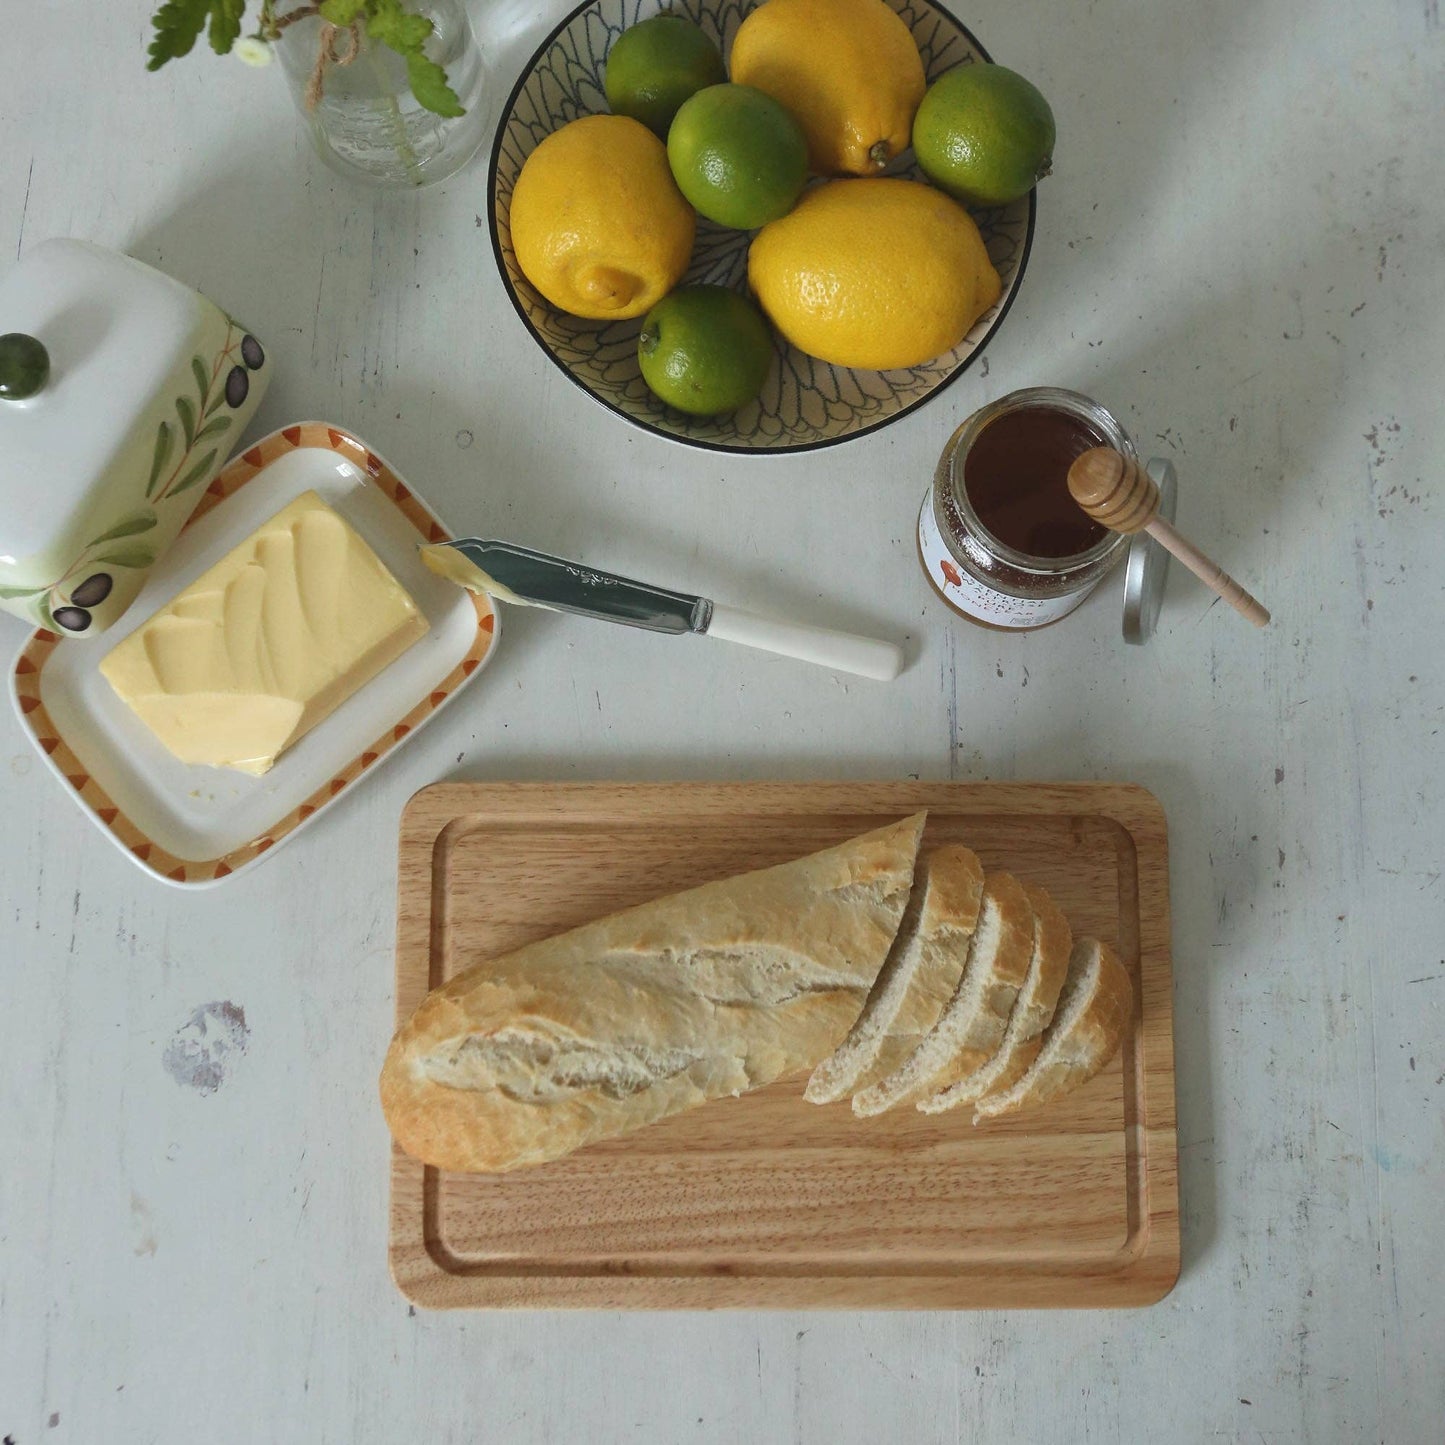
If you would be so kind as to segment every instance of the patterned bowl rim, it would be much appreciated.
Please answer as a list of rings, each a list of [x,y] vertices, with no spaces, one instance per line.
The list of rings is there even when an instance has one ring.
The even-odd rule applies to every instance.
[[[526,313],[510,276],[499,235],[496,210],[497,178],[508,125],[522,91],[550,46],[580,16],[598,4],[600,0],[582,0],[542,40],[522,68],[500,113],[489,161],[487,185],[487,217],[493,255],[506,295],[527,331],[556,368],[593,401],[644,432],[672,442],[707,451],[742,456],[772,456],[821,450],[865,437],[901,420],[936,398],[961,377],[982,354],[1006,318],[1018,294],[1031,252],[1037,216],[1037,186],[1029,191],[1027,225],[1011,287],[991,325],[970,353],[938,385],[897,411],[843,435],[794,444],[750,446],[719,442],[668,431],[632,414],[599,395],[559,357]],[[968,26],[937,0],[922,0],[924,4],[957,28],[985,64],[993,59]]]

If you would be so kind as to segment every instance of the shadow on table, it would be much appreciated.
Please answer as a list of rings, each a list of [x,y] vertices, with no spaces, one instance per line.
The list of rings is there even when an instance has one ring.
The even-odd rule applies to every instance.
[[[1233,288],[1160,312],[1153,336],[1127,347],[1092,351],[1088,365],[1071,367],[1067,383],[1126,415],[1141,459],[1161,454],[1174,460],[1180,476],[1178,525],[1232,574],[1251,580],[1279,616],[1288,600],[1272,596],[1269,584],[1283,538],[1307,525],[1328,482],[1328,466],[1344,421],[1328,380],[1339,363],[1341,339],[1322,324],[1279,333],[1280,294],[1299,296],[1297,272],[1342,275],[1356,260],[1351,248],[1307,241],[1280,275],[1263,268],[1234,279]],[[1181,426],[1193,428],[1194,450],[1186,454],[1176,433]],[[1253,411],[1256,431],[1248,437],[1235,431],[1240,418]],[[1169,590],[1193,585],[1175,565]],[[1271,403],[1261,418],[1260,396]],[[1254,363],[1242,382],[1237,372]]]
[[[1350,309],[1363,303],[1375,278],[1362,266],[1357,238],[1318,220],[1301,224],[1291,247],[1259,248],[1234,275],[1217,277],[1217,289],[1161,298],[1151,332],[1128,347],[1100,348],[1067,374],[1067,383],[1118,409],[1127,400],[1139,454],[1172,456],[1178,468],[1180,529],[1260,596],[1275,615],[1271,629],[1255,636],[1262,689],[1269,690],[1271,661],[1310,633],[1315,617],[1278,586],[1300,567],[1279,560],[1325,544],[1318,522],[1331,497],[1357,509],[1369,505],[1364,479],[1354,475],[1355,425],[1340,385]],[[1138,759],[1129,773],[1158,792],[1170,815],[1172,842],[1175,1033],[1181,1221],[1182,1276],[1197,1268],[1214,1246],[1222,1203],[1221,1160],[1251,1141],[1221,1136],[1213,1066],[1231,1040],[1218,1035],[1227,1016],[1226,994],[1243,960],[1268,944],[1253,944],[1251,918],[1263,919],[1273,879],[1245,838],[1269,855],[1270,812],[1256,800],[1238,800],[1238,840],[1223,857],[1206,857],[1209,835],[1198,820],[1220,816],[1218,802],[1199,795],[1189,768],[1175,759]],[[1213,669],[1215,647],[1202,636],[1192,644],[1176,631],[1171,649],[1165,635],[1146,649],[1166,686],[1170,670]],[[1177,564],[1171,570],[1165,617],[1198,587]],[[1306,736],[1326,724],[1303,712],[1292,723]],[[1177,430],[1185,407],[1192,450],[1185,452]],[[1346,555],[1314,566],[1347,568]],[[1221,627],[1248,628],[1222,612]],[[1028,776],[1028,758],[1020,756],[1015,772]]]
[[[1121,292],[1110,252],[1090,232],[1097,217],[1099,237],[1116,235],[1115,245],[1132,249],[1130,237],[1143,238],[1173,212],[1180,192],[1210,184],[1216,177],[1198,177],[1201,157],[1227,170],[1230,156],[1207,144],[1207,138],[1236,136],[1257,86],[1257,73],[1237,63],[1243,45],[1259,56],[1295,49],[1293,15],[1243,0],[1223,0],[1210,6],[1129,6],[1125,33],[1103,15],[1050,36],[1040,36],[1028,13],[1009,6],[1009,17],[977,17],[986,44],[993,25],[1029,27],[1031,40],[1052,63],[1057,82],[1043,86],[1056,108],[1059,134],[1054,169],[1059,180],[1045,180],[1040,187],[1039,235],[1057,239],[1060,224],[1085,231],[1068,242],[1068,265],[1030,266],[1024,287],[1030,311],[1043,318],[1068,314],[1081,292],[1100,291],[1113,302],[1100,324],[1112,317],[1131,326],[1164,298]],[[1337,162],[1335,138],[1323,127],[1314,138],[1291,138],[1292,160],[1301,173],[1324,174]],[[1071,195],[1075,214],[1062,216],[1050,203],[1064,176],[1087,185],[1088,209]],[[1236,223],[1258,237],[1269,232],[1271,196],[1263,196]],[[1210,274],[1209,258],[1182,254],[1179,275],[1184,284]],[[1309,235],[1320,225],[1321,211],[1279,226],[1280,235]],[[1107,283],[1089,273],[1095,261],[1106,262]],[[1081,155],[1078,145],[1085,138],[1095,149]],[[1308,158],[1299,152],[1302,144],[1318,152]],[[1182,247],[1192,243],[1187,233],[1179,238]],[[1079,167],[1094,161],[1081,179]]]
[[[546,488],[548,435],[520,425],[502,400],[485,395],[462,399],[442,388],[403,383],[389,389],[396,411],[427,417],[426,435],[410,443],[431,457],[426,478],[416,472],[417,487],[437,503],[445,521],[461,533],[508,540],[671,589],[696,592],[753,611],[803,623],[895,641],[905,648],[906,668],[916,662],[921,648],[919,635],[900,632],[899,623],[869,604],[866,589],[842,587],[828,574],[781,576],[763,560],[730,554],[725,538],[682,538],[652,523],[646,513],[617,502],[609,507],[606,489],[580,499],[573,489],[562,501]],[[596,408],[599,427],[626,425]],[[507,611],[507,625],[524,608]],[[580,620],[578,627],[607,625]],[[533,478],[522,488],[514,479]],[[526,341],[518,328],[518,347]]]
[[[197,176],[171,211],[145,221],[123,249],[202,292],[245,324],[272,353],[277,375],[251,429],[253,435],[299,419],[321,416],[358,427],[391,404],[387,391],[397,365],[397,335],[417,296],[418,245],[445,225],[458,225],[458,203],[449,186],[473,183],[486,170],[480,157],[462,179],[423,190],[394,191],[360,185],[331,173],[314,154],[298,126],[289,155],[284,146],[236,152],[226,162]]]

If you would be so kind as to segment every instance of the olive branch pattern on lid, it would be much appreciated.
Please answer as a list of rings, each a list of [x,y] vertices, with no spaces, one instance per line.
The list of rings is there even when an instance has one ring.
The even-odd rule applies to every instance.
[[[882,372],[837,367],[808,356],[775,337],[777,361],[759,398],[733,414],[715,418],[693,418],[667,407],[649,392],[641,376],[635,349],[642,319],[608,322],[573,317],[550,307],[523,276],[513,254],[509,222],[511,196],[523,163],[543,138],[583,115],[608,113],[602,79],[608,50],[624,29],[665,9],[693,20],[725,53],[753,2],[743,0],[587,0],[545,40],[518,81],[499,124],[489,179],[489,214],[496,257],[507,292],[526,327],[560,369],[597,400],[643,428],[702,448],[750,453],[772,453],[830,445],[877,429],[904,415],[952,382],[978,356],[1005,316],[1024,272],[1033,231],[1035,203],[1033,193],[1005,207],[972,212],[1004,286],[1000,297],[954,349],[919,367]],[[930,82],[956,65],[990,59],[961,22],[931,0],[887,0],[913,32]],[[719,284],[745,291],[749,233],[729,230],[699,217],[696,247],[685,282]],[[920,178],[911,162],[888,173]]]
[[[175,397],[174,413],[158,423],[143,502],[86,544],[71,560],[63,573],[45,585],[0,588],[0,596],[31,599],[45,627],[60,634],[81,634],[91,629],[92,611],[112,593],[115,568],[144,569],[154,562],[158,551],[148,535],[160,521],[157,509],[210,478],[227,445],[225,436],[250,392],[250,374],[265,365],[265,353],[255,337],[228,315],[226,334],[214,357],[192,356],[190,366],[196,392]]]

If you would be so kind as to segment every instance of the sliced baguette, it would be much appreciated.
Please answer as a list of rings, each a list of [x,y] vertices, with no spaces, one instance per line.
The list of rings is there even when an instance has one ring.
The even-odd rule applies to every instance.
[[[836,1047],[855,1021],[886,957],[911,893],[923,813],[800,860],[710,884],[630,909],[466,970],[430,994],[396,1033],[379,1080],[383,1111],[399,1146],[424,1162],[447,1170],[498,1171],[538,1163],[716,1098],[736,1095],[816,1064]]]
[[[953,995],[967,955],[968,942],[977,926],[984,880],[982,867],[973,851],[955,844],[928,851],[920,860],[913,896],[887,959],[855,1025],[840,1046],[813,1071],[804,1095],[813,1104],[832,1103],[890,1072],[908,1056],[934,1024]]]
[[[934,1026],[915,1050],[894,1072],[854,1096],[852,1109],[858,1117],[872,1117],[898,1105],[935,1093],[974,1071],[995,1054],[1003,1037],[1009,1015],[1028,971],[1033,949],[1034,914],[1022,885],[1009,873],[988,876],[983,892],[979,921],[956,992]]]
[[[979,1068],[955,1084],[918,1101],[917,1108],[926,1114],[940,1113],[990,1094],[1005,1092],[1027,1071],[1042,1047],[1042,1034],[1052,1019],[1071,957],[1072,939],[1070,925],[1044,888],[1026,882],[1023,886],[1036,918],[1032,956],[1027,974],[1018,995],[998,1051]]]
[[[1081,939],[1074,944],[1067,974],[1052,1023],[1044,1035],[1040,1053],[1027,1071],[1010,1089],[981,1098],[975,1106],[974,1123],[1040,1105],[1082,1085],[1102,1070],[1117,1052],[1134,1010],[1130,977],[1112,949],[1095,939]]]

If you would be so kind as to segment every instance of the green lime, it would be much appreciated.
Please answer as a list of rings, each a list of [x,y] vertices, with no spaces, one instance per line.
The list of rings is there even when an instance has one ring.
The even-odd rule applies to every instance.
[[[695,92],[727,80],[720,52],[695,23],[679,15],[662,14],[628,28],[611,48],[605,66],[604,89],[611,111],[640,121],[665,141],[676,110]]]
[[[773,355],[772,335],[760,310],[746,297],[720,286],[702,285],[679,288],[660,302],[646,316],[638,343],[639,362],[644,380],[653,393],[666,404],[692,415],[711,416],[736,410],[757,396],[767,378]]]
[[[704,88],[686,101],[678,111],[667,137],[668,156],[674,178],[685,197],[701,215],[722,225],[745,230],[756,229],[789,212],[801,192],[807,177],[807,145],[804,133],[790,113],[774,98],[751,86],[724,84]]]
[[[1026,78],[998,64],[963,64],[946,73],[928,89],[913,121],[912,140],[917,160],[929,179],[961,201],[978,206],[1000,206],[1021,197],[1050,172],[1056,133],[1053,112],[1042,94]]]

